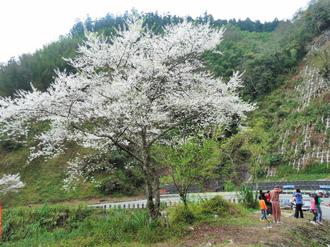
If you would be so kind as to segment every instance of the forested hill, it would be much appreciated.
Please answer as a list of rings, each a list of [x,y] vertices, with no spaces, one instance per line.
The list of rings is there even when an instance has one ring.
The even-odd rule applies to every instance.
[[[123,16],[114,16],[109,14],[102,18],[95,20],[88,18],[83,22],[79,22],[74,25],[69,33],[60,37],[58,41],[52,43],[37,51],[33,54],[23,54],[18,58],[14,58],[8,61],[8,63],[0,65],[0,95],[4,96],[13,94],[16,89],[30,89],[31,81],[35,87],[42,90],[46,89],[52,81],[55,69],[63,70],[66,69],[69,73],[71,69],[62,58],[69,58],[75,56],[78,44],[82,42],[84,38],[84,31],[90,31],[97,32],[106,36],[111,36],[114,32],[114,28],[123,27],[124,23],[127,22],[130,15],[127,13]],[[188,20],[200,23],[208,22],[212,25],[218,27],[226,26],[227,27],[234,27],[238,30],[253,32],[271,32],[280,24],[285,23],[276,19],[274,21],[262,23],[259,21],[251,21],[249,18],[245,20],[234,20],[236,19],[226,20],[214,19],[211,15],[203,14],[205,15],[195,19],[188,17]],[[143,15],[145,25],[146,25],[156,33],[159,33],[164,25],[181,22],[184,21],[182,17],[168,15],[163,16],[153,13],[148,13]],[[139,15],[137,12],[133,14]]]
[[[276,20],[268,23],[253,22],[248,19],[244,21],[226,20],[214,20],[209,14],[190,21],[201,22],[209,22],[216,27],[227,26],[224,38],[217,49],[222,53],[205,53],[204,58],[210,70],[216,75],[228,79],[234,71],[242,71],[244,82],[241,93],[245,99],[256,103],[257,107],[244,124],[244,130],[239,131],[235,123],[219,135],[219,164],[213,178],[223,180],[229,187],[250,179],[264,179],[270,177],[274,179],[303,179],[330,178],[330,27],[330,0],[325,0],[312,1],[307,9],[297,13],[293,20],[284,22]],[[48,200],[54,201],[100,195],[110,193],[119,193],[130,194],[142,187],[143,182],[136,170],[124,170],[125,158],[122,154],[112,154],[109,158],[117,167],[116,173],[106,177],[99,176],[99,185],[96,189],[90,184],[78,186],[76,191],[64,193],[61,189],[65,173],[66,162],[76,153],[87,152],[71,143],[67,153],[54,159],[46,161],[40,159],[32,161],[30,165],[25,165],[30,147],[8,142],[0,142],[0,161],[1,173],[20,172],[24,182],[29,185],[16,197],[12,197],[6,202],[36,202]],[[84,28],[90,31],[95,31],[108,36],[112,35],[115,27],[124,25],[129,15],[117,17],[108,16],[94,21],[89,18],[83,23],[79,22],[71,30],[70,34],[63,36],[57,41],[30,55],[22,55],[18,60],[11,60],[0,68],[0,95],[12,95],[16,89],[29,89],[31,81],[38,89],[45,90],[51,82],[55,67],[69,72],[73,69],[68,67],[62,57],[73,57],[78,44],[83,41]],[[164,24],[182,22],[181,16],[162,16],[150,13],[143,16],[145,24],[158,34]],[[32,138],[28,143],[33,143]]]

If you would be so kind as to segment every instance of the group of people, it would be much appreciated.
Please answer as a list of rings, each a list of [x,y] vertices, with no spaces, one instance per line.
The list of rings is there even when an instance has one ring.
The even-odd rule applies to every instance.
[[[311,222],[311,223],[316,224],[316,223],[321,224],[322,224],[322,216],[321,201],[321,197],[323,196],[321,192],[319,192],[312,195],[311,204],[311,210],[314,216]]]
[[[275,186],[273,190],[265,193],[261,190],[259,192],[259,204],[261,212],[261,220],[267,220],[268,215],[273,215],[274,223],[281,224],[281,222],[280,194],[283,192],[280,186]],[[316,224],[322,224],[322,218],[321,201],[322,193],[318,192],[310,195],[310,199],[311,205],[310,210],[313,214],[313,218],[311,223]],[[304,204],[303,197],[302,193],[301,193],[300,189],[296,189],[293,195],[292,199],[295,205],[295,209],[294,218],[304,218],[304,216],[302,208]]]

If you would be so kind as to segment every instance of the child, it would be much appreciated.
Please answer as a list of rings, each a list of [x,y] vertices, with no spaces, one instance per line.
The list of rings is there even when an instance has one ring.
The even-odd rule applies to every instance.
[[[267,208],[264,198],[261,196],[259,196],[259,203],[261,211],[261,220],[267,220]]]
[[[317,216],[317,211],[316,204],[315,195],[311,195],[310,202],[311,202],[311,206],[310,209],[313,215],[313,218],[311,222],[312,224],[316,224]]]

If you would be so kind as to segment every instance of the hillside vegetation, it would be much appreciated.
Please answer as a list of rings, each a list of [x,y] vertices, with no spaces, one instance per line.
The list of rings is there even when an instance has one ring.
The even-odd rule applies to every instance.
[[[204,58],[210,70],[217,76],[228,78],[235,71],[243,71],[244,86],[241,91],[242,97],[257,104],[257,108],[244,124],[244,130],[240,131],[235,121],[217,136],[219,148],[219,164],[214,172],[214,179],[225,181],[229,184],[239,185],[242,181],[260,179],[271,177],[277,179],[295,176],[298,179],[309,179],[330,178],[330,103],[329,81],[330,77],[330,2],[326,0],[311,1],[308,9],[298,13],[291,22],[275,21],[268,23],[252,22],[251,20],[237,21],[214,20],[212,16],[206,14],[192,22],[207,22],[216,27],[226,26],[226,32],[223,40],[218,47],[222,54],[206,53]],[[143,182],[137,170],[123,169],[127,157],[120,153],[109,154],[108,158],[102,161],[114,163],[118,169],[111,175],[105,173],[95,174],[98,183],[87,182],[79,184],[74,191],[66,192],[62,189],[62,182],[66,175],[66,163],[78,153],[90,152],[70,142],[67,153],[51,160],[38,159],[26,164],[30,145],[33,141],[32,136],[26,146],[9,141],[2,141],[0,148],[0,165],[2,174],[20,172],[23,181],[29,185],[16,195],[8,195],[5,199],[5,205],[24,204],[60,201],[77,198],[97,197],[110,194],[140,194],[143,190]],[[43,91],[51,83],[55,68],[68,71],[73,71],[61,57],[75,57],[77,45],[84,40],[84,29],[97,32],[107,36],[112,36],[114,27],[123,26],[129,15],[118,17],[109,15],[98,20],[87,19],[84,23],[79,22],[72,29],[70,33],[33,54],[26,54],[0,66],[0,95],[12,95],[16,89],[30,89],[30,82]],[[161,27],[169,23],[177,23],[182,21],[182,17],[172,16],[161,16],[151,13],[143,16],[145,22],[154,32],[161,33]],[[36,125],[36,132],[42,127]]]

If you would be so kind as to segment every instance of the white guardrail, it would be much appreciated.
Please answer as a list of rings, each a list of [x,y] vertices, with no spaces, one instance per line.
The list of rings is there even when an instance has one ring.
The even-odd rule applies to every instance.
[[[117,209],[133,209],[146,208],[147,204],[147,200],[137,200],[133,201],[118,202],[110,203],[102,203],[89,205],[89,207],[97,208],[110,209],[110,208]],[[188,200],[191,201],[207,200],[219,195],[230,202],[235,203],[239,203],[239,200],[237,196],[236,192],[210,192],[208,193],[189,193],[188,196]],[[181,203],[180,197],[176,194],[164,194],[166,195],[161,195],[160,199],[162,204],[166,207]]]
[[[124,201],[125,202],[102,203],[89,205],[89,207],[97,208],[110,209],[110,208],[117,209],[135,209],[146,208],[147,204],[147,200],[145,198],[144,200]],[[233,203],[239,203],[239,198],[236,192],[209,192],[205,193],[188,193],[188,201],[194,201],[207,200],[219,195],[223,197],[226,200]],[[180,197],[176,194],[166,194],[160,196],[161,204],[166,207],[174,205],[181,203]],[[292,197],[291,193],[284,194],[280,194],[280,200],[281,206],[285,207],[285,206],[290,204],[290,201]],[[323,201],[330,204],[330,198],[324,198]],[[308,201],[310,200],[308,196],[304,194],[304,201]]]

